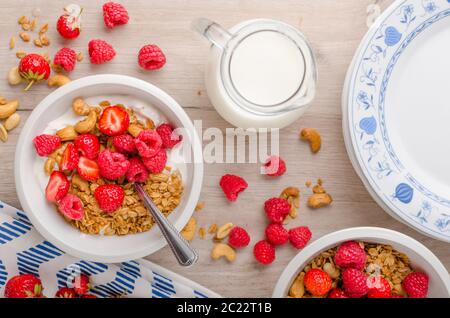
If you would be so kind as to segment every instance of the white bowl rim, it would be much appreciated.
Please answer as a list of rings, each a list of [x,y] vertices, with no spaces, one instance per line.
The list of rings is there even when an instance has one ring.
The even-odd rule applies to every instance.
[[[32,211],[32,205],[28,200],[23,188],[17,185],[23,184],[19,181],[24,178],[19,168],[21,163],[22,151],[28,139],[35,121],[46,109],[46,108],[64,95],[87,86],[102,84],[118,84],[144,90],[155,96],[174,112],[187,130],[192,132],[192,147],[194,167],[192,177],[192,188],[183,213],[179,217],[173,224],[177,230],[181,230],[189,220],[193,213],[201,192],[203,177],[203,170],[202,147],[197,133],[191,120],[181,106],[169,95],[165,91],[146,81],[130,76],[115,74],[100,74],[85,77],[75,80],[59,88],[48,95],[36,106],[27,120],[20,134],[16,148],[14,164],[14,172],[16,189],[22,208],[25,212]],[[34,214],[30,212],[27,215],[38,232],[51,243],[68,254],[74,256],[92,261],[112,263],[127,261],[144,257],[152,254],[164,247],[167,243],[162,234],[159,239],[152,244],[145,245],[133,252],[125,251],[120,255],[114,256],[100,256],[77,249],[62,242],[50,233]]]
[[[355,227],[341,230],[330,233],[316,240],[299,252],[288,264],[280,276],[273,291],[272,298],[282,298],[286,297],[286,292],[293,276],[297,274],[300,269],[301,262],[306,260],[322,251],[329,246],[335,244],[339,244],[339,242],[357,239],[363,241],[369,241],[384,240],[395,241],[399,244],[403,245],[414,250],[429,263],[437,273],[439,277],[445,286],[450,296],[450,276],[443,264],[440,261],[430,250],[421,243],[407,235],[393,230],[377,227]]]

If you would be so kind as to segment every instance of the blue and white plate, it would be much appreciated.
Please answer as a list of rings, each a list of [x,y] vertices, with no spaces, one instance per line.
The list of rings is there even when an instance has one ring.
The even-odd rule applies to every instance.
[[[344,135],[348,152],[355,168],[375,200],[390,214],[421,232],[438,239],[450,242],[450,44],[450,0],[398,0],[387,9],[365,36],[354,58],[348,73],[343,96],[343,115]]]

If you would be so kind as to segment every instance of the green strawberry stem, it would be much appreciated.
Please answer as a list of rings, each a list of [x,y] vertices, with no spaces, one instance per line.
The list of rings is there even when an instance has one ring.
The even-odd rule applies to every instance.
[[[24,91],[28,91],[33,85],[36,81],[34,80],[30,80],[28,84],[24,90]]]

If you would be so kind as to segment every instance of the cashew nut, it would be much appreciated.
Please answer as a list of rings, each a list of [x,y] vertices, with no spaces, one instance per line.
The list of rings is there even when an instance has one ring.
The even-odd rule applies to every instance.
[[[196,230],[197,223],[195,218],[191,217],[187,224],[186,225],[183,229],[180,234],[188,241],[190,241],[194,238]]]
[[[221,240],[228,236],[231,230],[234,226],[233,223],[227,223],[218,228],[215,238],[215,239],[220,240]]]
[[[9,117],[14,113],[15,113],[19,105],[19,101],[17,100],[12,100],[3,105],[0,105],[0,119],[5,119]]]
[[[301,139],[309,142],[310,144],[310,148],[313,153],[317,153],[321,148],[321,137],[317,130],[316,130],[312,128],[306,128],[301,131],[300,136]]]
[[[57,131],[56,134],[58,136],[61,138],[61,141],[70,141],[76,139],[76,138],[78,135],[76,131],[75,130],[74,126],[69,125]]]
[[[72,177],[71,181],[72,185],[80,190],[80,191],[89,193],[90,191],[89,183],[86,180],[82,179],[80,175],[76,174],[75,173]]]
[[[308,198],[308,202],[307,203],[310,208],[316,209],[321,208],[327,206],[331,204],[333,200],[331,196],[327,193],[316,193],[314,194]]]
[[[75,113],[76,114],[82,116],[87,116],[90,112],[90,108],[88,104],[81,98],[75,98],[72,104],[72,108]]]
[[[44,171],[47,176],[51,175],[51,174],[54,170],[56,163],[55,159],[52,158],[48,158],[45,162],[44,167]]]
[[[18,68],[18,66],[15,66],[10,69],[8,73],[8,81],[10,85],[17,85],[21,83],[22,79],[22,78],[19,73]]]
[[[20,121],[20,115],[16,112],[6,119],[4,126],[6,129],[6,130],[10,131],[17,127],[19,125]]]
[[[228,245],[226,244],[220,243],[216,243],[213,248],[211,252],[211,257],[213,260],[217,260],[222,257],[225,257],[229,262],[233,262],[236,258],[236,253],[234,249]]]
[[[137,137],[144,129],[138,125],[136,124],[132,124],[128,126],[128,131],[133,137]]]
[[[48,80],[48,86],[51,87],[56,86],[60,87],[72,81],[71,80],[70,78],[66,76],[61,74],[56,74],[58,75],[51,76]]]
[[[340,275],[340,271],[331,263],[325,263],[323,266],[323,270],[333,279],[335,279],[339,277]]]
[[[5,128],[1,123],[0,126],[0,140],[4,142],[6,142],[8,138],[8,134],[6,129]]]
[[[291,287],[289,291],[289,296],[296,298],[301,298],[304,296],[305,292],[304,280],[305,272],[301,272],[295,280]]]
[[[83,120],[79,122],[75,125],[75,131],[81,134],[87,133],[94,129],[97,121],[97,113],[94,111],[90,111],[89,115]]]

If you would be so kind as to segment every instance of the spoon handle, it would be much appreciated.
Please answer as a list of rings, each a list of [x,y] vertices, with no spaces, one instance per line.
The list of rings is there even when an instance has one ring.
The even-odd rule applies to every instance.
[[[190,245],[180,234],[176,229],[161,212],[153,202],[146,192],[144,190],[140,184],[135,184],[135,189],[147,208],[151,213],[153,217],[158,225],[163,235],[167,241],[172,251],[176,257],[180,265],[185,266],[190,266],[196,263],[198,259],[198,254]]]

